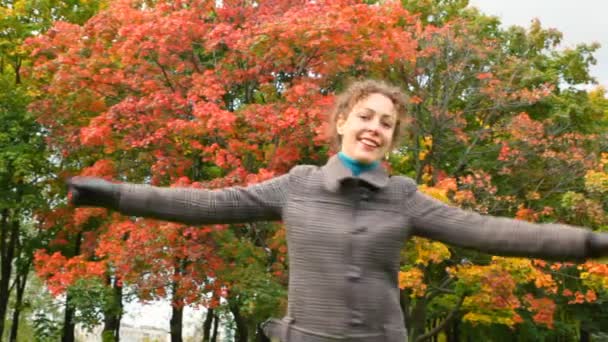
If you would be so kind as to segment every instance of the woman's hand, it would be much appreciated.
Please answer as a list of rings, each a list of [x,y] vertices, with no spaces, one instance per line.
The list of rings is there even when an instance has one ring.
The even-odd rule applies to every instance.
[[[75,177],[68,180],[67,183],[69,193],[68,194],[70,201],[74,206],[87,206],[102,207],[117,210],[119,206],[120,195],[119,186],[100,178],[88,177]]]
[[[592,258],[596,258],[608,256],[608,233],[601,233],[603,232],[596,233],[594,232],[589,235],[588,245],[589,253]]]

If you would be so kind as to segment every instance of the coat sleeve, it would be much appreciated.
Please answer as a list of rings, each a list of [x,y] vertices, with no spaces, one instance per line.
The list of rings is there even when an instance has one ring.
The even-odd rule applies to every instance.
[[[413,234],[423,237],[462,247],[470,248],[496,255],[531,257],[554,260],[571,260],[582,261],[589,256],[589,243],[591,231],[562,224],[535,224],[520,220],[482,215],[455,207],[449,206],[415,189],[410,193],[410,197],[406,202]]]
[[[241,223],[246,222],[280,220],[283,207],[286,201],[289,183],[289,173],[248,187],[233,187],[215,190],[184,188],[167,188],[130,184],[120,184],[120,191],[119,211],[126,215],[147,217],[176,222],[192,224]]]

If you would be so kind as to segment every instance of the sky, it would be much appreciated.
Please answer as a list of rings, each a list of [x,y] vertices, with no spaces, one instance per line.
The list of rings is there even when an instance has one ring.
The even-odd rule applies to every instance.
[[[608,12],[608,1],[600,0],[469,0],[469,5],[477,8],[483,13],[499,17],[504,26],[515,25],[529,27],[531,21],[535,18],[539,19],[543,27],[556,29],[563,33],[562,48],[574,47],[578,44],[597,42],[603,46],[594,55],[597,60],[597,64],[591,68],[591,73],[597,80],[599,84],[608,87],[608,21],[605,17]]]

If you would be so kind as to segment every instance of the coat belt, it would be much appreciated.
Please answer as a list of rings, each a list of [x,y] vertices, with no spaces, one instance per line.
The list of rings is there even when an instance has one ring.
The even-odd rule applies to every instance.
[[[287,316],[282,319],[270,319],[263,323],[262,328],[267,337],[278,339],[282,342],[329,342],[338,341],[361,342],[403,342],[405,337],[401,333],[398,339],[393,339],[384,332],[377,332],[344,336],[340,336],[314,331],[298,326],[292,317]]]

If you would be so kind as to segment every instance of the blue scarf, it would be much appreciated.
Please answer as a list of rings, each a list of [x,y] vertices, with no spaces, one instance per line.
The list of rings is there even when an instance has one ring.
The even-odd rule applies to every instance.
[[[338,152],[338,156],[341,161],[347,168],[351,170],[354,176],[358,176],[362,173],[373,169],[377,167],[380,163],[376,161],[370,164],[362,163],[356,160],[349,157],[342,152]]]

